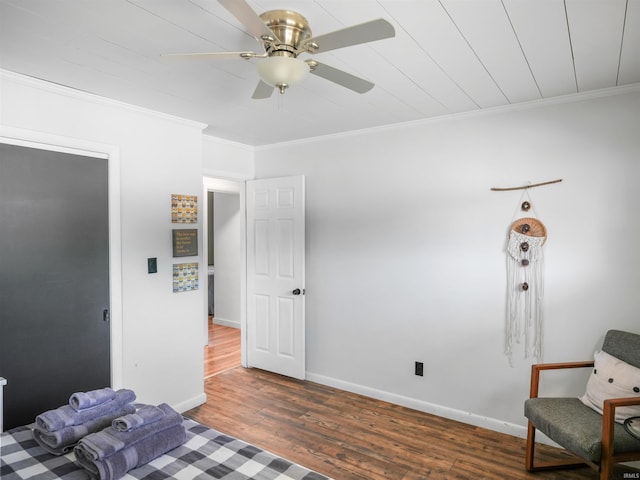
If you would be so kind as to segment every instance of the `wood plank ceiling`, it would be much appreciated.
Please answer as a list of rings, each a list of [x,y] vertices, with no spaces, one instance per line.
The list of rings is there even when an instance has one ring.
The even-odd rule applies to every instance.
[[[640,0],[248,0],[257,13],[274,9],[295,9],[308,19],[315,36],[381,17],[395,25],[395,38],[318,54],[313,58],[377,83],[372,91],[361,95],[313,75],[296,87],[265,100],[250,99],[258,79],[253,60],[162,60],[162,53],[260,50],[257,42],[244,32],[243,26],[216,0],[0,0],[0,68],[207,124],[205,133],[235,142],[256,146],[543,99],[640,83]]]

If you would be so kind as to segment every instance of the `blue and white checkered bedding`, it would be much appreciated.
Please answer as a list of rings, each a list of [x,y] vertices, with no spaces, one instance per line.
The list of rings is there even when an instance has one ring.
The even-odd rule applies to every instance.
[[[324,476],[271,454],[237,439],[223,434],[189,419],[185,419],[183,423],[187,431],[187,443],[128,473],[122,480],[160,480],[164,479],[191,480],[220,479],[225,480],[331,480]],[[34,441],[30,426],[22,426],[3,433],[0,437],[0,479],[7,480],[36,479],[41,480],[86,480],[90,478],[89,474],[75,462],[75,457],[73,453],[62,456],[55,456],[46,452]]]

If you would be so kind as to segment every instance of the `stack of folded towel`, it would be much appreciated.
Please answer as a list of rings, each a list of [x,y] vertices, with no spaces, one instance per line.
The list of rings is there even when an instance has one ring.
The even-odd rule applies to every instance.
[[[74,393],[69,400],[69,404],[37,415],[33,432],[34,438],[43,449],[55,455],[62,455],[71,451],[80,439],[91,433],[99,431],[109,426],[114,419],[135,412],[136,408],[133,402],[136,397],[132,390],[122,389],[115,391],[109,388],[105,388],[86,392]]]
[[[102,480],[115,480],[121,478],[129,471],[145,464],[186,442],[186,431],[182,423],[184,418],[168,405],[163,403],[157,406],[143,405],[134,413],[128,414],[114,420],[111,426],[95,433],[90,434],[80,440],[74,450],[77,462],[94,478]]]

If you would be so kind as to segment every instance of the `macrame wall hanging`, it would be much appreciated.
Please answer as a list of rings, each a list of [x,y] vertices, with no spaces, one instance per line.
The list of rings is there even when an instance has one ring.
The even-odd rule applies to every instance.
[[[507,297],[505,343],[505,354],[512,360],[514,344],[519,344],[523,346],[525,358],[534,357],[540,361],[542,360],[542,339],[544,284],[544,256],[543,247],[547,238],[547,231],[544,225],[537,217],[527,190],[533,187],[560,182],[561,180],[552,181],[520,187],[500,188],[492,188],[493,191],[524,190],[519,208],[520,212],[515,214],[509,229],[506,251],[507,257]]]

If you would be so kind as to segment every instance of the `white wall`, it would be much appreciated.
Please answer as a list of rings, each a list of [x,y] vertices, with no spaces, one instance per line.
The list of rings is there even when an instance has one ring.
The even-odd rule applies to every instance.
[[[512,368],[504,354],[506,274],[504,246],[508,229],[520,206],[522,192],[491,192],[490,187],[514,186],[562,178],[563,183],[529,190],[534,210],[547,229],[544,313],[544,361],[590,359],[607,329],[616,328],[640,332],[640,251],[637,247],[640,222],[636,209],[640,202],[640,87],[617,89],[618,94],[582,96],[563,102],[549,102],[470,115],[256,149],[256,178],[304,174],[307,181],[307,276],[306,280],[307,364],[309,379],[518,435],[524,434],[523,402],[528,395],[530,362],[518,355]],[[572,381],[565,379],[547,392],[582,393],[584,376]],[[424,378],[413,375],[415,360],[424,362]]]
[[[205,176],[219,179],[238,180],[245,180],[254,178],[254,148],[246,145],[221,139],[203,134],[203,167],[202,172]]]
[[[102,145],[119,156],[120,175],[114,180],[119,183],[120,212],[110,212],[120,216],[121,245],[112,245],[121,255],[121,277],[116,291],[112,288],[112,297],[121,297],[121,315],[112,318],[112,340],[115,344],[117,370],[114,374],[114,387],[133,388],[141,402],[154,403],[166,402],[183,411],[204,401],[202,332],[204,295],[206,291],[206,266],[202,261],[202,247],[199,257],[172,259],[171,234],[170,201],[171,193],[197,195],[202,212],[202,125],[155,113],[13,74],[0,71],[2,84],[1,95],[0,127],[33,134],[37,133],[54,136],[63,143],[75,144],[80,141],[89,145]],[[200,265],[200,290],[173,294],[172,289],[172,263],[198,261]],[[158,257],[158,274],[147,274],[147,257]],[[202,235],[203,220],[200,216],[197,227]]]
[[[215,267],[214,288],[215,310],[214,321],[218,324],[240,328],[241,316],[241,252],[241,227],[240,194],[214,192],[214,207],[213,224],[214,246],[214,263]]]

